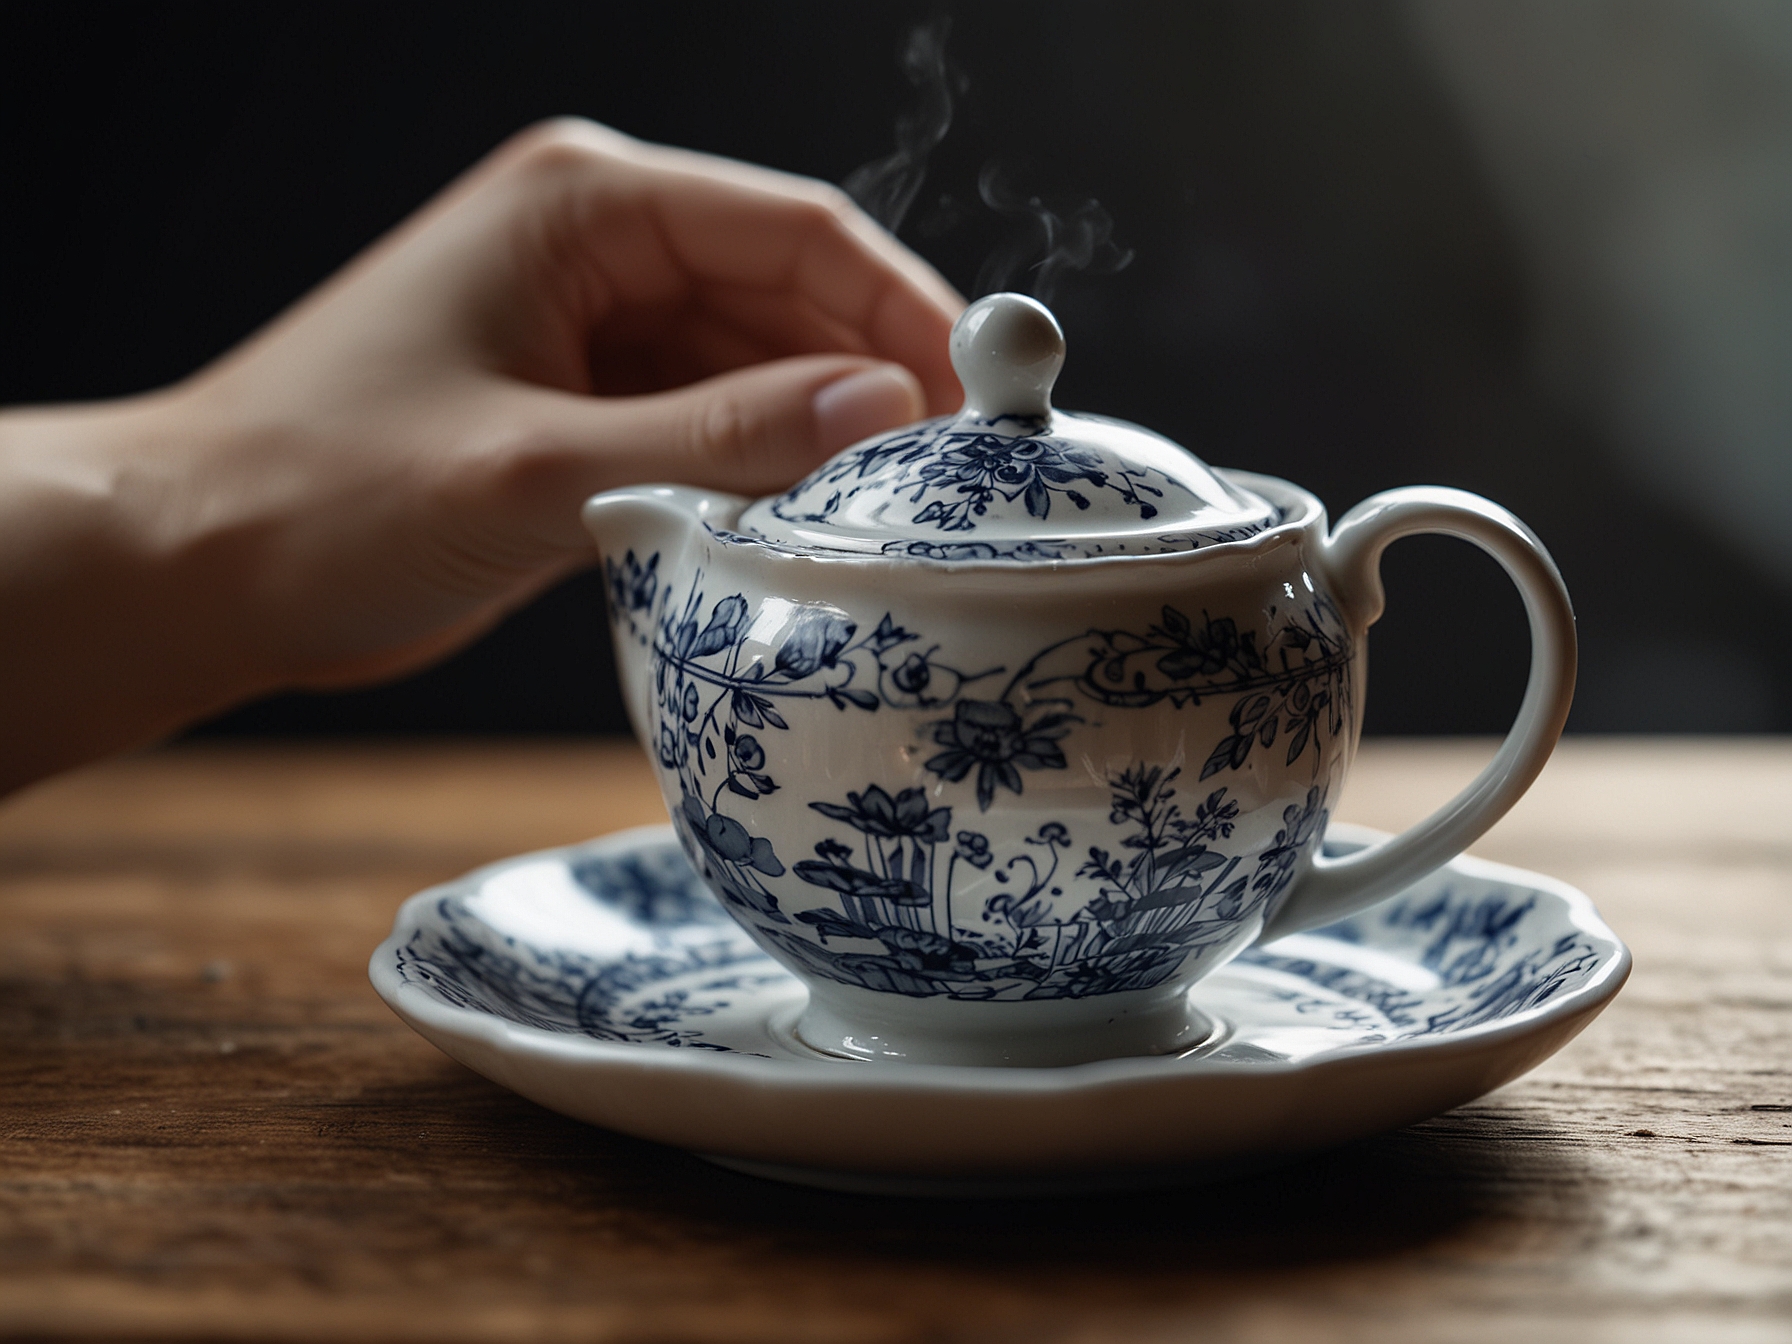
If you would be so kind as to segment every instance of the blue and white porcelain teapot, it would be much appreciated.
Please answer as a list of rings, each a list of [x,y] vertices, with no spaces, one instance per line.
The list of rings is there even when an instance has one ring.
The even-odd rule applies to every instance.
[[[1213,1030],[1190,999],[1190,985],[1256,941],[1328,923],[1381,899],[1452,858],[1510,808],[1548,759],[1567,715],[1576,664],[1572,609],[1555,567],[1534,534],[1503,508],[1461,491],[1418,486],[1373,496],[1330,527],[1318,499],[1281,479],[1209,468],[1181,446],[1126,422],[1053,410],[1048,395],[1064,358],[1064,338],[1049,310],[1025,296],[998,293],[969,306],[952,333],[952,357],[967,394],[963,412],[852,445],[782,496],[756,500],[671,485],[612,491],[589,500],[583,518],[605,554],[617,655],[632,720],[654,763],[674,823],[693,862],[737,921],[811,989],[794,1036],[825,1054],[916,1063],[1057,1064],[1192,1047]],[[1383,609],[1378,557],[1391,540],[1422,531],[1458,535],[1494,555],[1523,592],[1533,640],[1532,671],[1516,725],[1492,763],[1460,796],[1403,835],[1341,858],[1321,854],[1321,838],[1357,745],[1365,689],[1364,634]]]

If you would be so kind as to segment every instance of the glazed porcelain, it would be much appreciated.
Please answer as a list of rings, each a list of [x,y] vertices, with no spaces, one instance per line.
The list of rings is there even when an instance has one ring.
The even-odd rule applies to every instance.
[[[1032,299],[1000,294],[971,305],[953,333],[953,359],[968,393],[964,412],[852,446],[781,497],[756,501],[668,485],[611,492],[588,501],[583,516],[605,554],[614,634],[625,694],[686,852],[731,915],[810,991],[796,1031],[808,1045],[844,1056],[916,1063],[1044,1065],[1187,1049],[1210,1032],[1186,991],[1257,941],[1333,921],[1380,900],[1449,860],[1497,819],[1535,778],[1558,737],[1572,693],[1575,643],[1570,601],[1542,544],[1505,509],[1459,491],[1417,487],[1374,496],[1331,527],[1315,497],[1279,479],[1210,469],[1180,446],[1123,422],[1053,411],[1046,396],[1064,356],[1056,320]],[[1364,700],[1364,632],[1382,610],[1377,558],[1391,540],[1417,532],[1449,532],[1489,550],[1519,585],[1531,619],[1533,667],[1518,722],[1494,762],[1462,795],[1407,833],[1346,858],[1324,859],[1317,847],[1354,753]]]
[[[457,1060],[555,1111],[637,1136],[690,1149],[747,1171],[840,1188],[916,1194],[1043,1194],[1231,1174],[1416,1121],[1468,1101],[1530,1069],[1575,1035],[1618,992],[1629,956],[1583,895],[1549,878],[1460,858],[1374,909],[1328,928],[1253,947],[1194,987],[1192,1004],[1215,1025],[1194,1051],[1047,1069],[864,1065],[805,1049],[791,1032],[806,990],[734,925],[692,870],[667,826],[507,861],[412,898],[370,964],[374,987],[403,1019]],[[1335,827],[1331,852],[1373,837]]]

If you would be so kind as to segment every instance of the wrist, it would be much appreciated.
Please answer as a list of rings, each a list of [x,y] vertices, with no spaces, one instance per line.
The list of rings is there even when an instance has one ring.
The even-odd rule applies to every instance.
[[[241,584],[241,567],[215,554],[220,542],[207,524],[205,499],[182,474],[203,425],[190,396],[179,390],[95,405],[22,409],[0,414],[0,625],[10,652],[0,665],[0,792],[108,753],[148,743],[272,685],[231,636],[241,616],[232,591]]]

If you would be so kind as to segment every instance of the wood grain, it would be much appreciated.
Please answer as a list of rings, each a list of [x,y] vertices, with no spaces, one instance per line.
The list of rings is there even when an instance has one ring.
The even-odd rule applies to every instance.
[[[1028,1205],[880,1202],[768,1185],[549,1115],[457,1067],[405,1030],[367,988],[364,962],[407,893],[497,856],[661,818],[658,795],[632,746],[596,744],[184,748],[121,761],[39,788],[0,807],[0,1332],[11,1338],[723,1341],[1736,1341],[1792,1341],[1792,747],[1784,742],[1581,741],[1567,744],[1535,790],[1476,852],[1556,874],[1588,890],[1637,954],[1636,974],[1613,1008],[1566,1052],[1525,1080],[1443,1118],[1263,1177],[1210,1189]],[[1391,827],[1415,819],[1476,769],[1490,744],[1371,743],[1341,809],[1348,818]]]

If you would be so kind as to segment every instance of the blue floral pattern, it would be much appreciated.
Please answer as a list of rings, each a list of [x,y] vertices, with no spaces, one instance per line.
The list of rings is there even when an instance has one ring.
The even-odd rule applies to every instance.
[[[751,1013],[755,1002],[790,1002],[791,977],[734,926],[670,838],[644,838],[619,856],[612,841],[602,857],[574,849],[561,858],[594,906],[621,914],[654,951],[585,952],[504,937],[471,900],[481,889],[477,879],[436,896],[394,953],[400,978],[445,1003],[535,1029],[653,1048],[737,1051],[753,1037],[737,1028],[725,1044],[712,1027],[728,1011]],[[1615,944],[1595,938],[1562,918],[1559,898],[1516,884],[1445,871],[1380,907],[1298,940],[1251,949],[1209,984],[1255,976],[1300,1014],[1354,1029],[1348,1043],[1440,1038],[1544,1008],[1592,982],[1618,953]],[[1155,831],[1187,841],[1224,840],[1228,814],[1224,799],[1184,819],[1156,810]],[[1352,952],[1360,947],[1409,969],[1405,987],[1359,968]],[[938,828],[891,798],[888,818],[875,800],[864,814],[915,832]],[[960,840],[953,850],[960,863],[976,863],[977,848]],[[1142,775],[1129,785],[1134,799],[1150,782]],[[1239,1023],[1246,1046],[1252,1027]]]
[[[1281,625],[1268,648],[1259,649],[1255,631],[1240,631],[1231,617],[1192,619],[1176,608],[1164,606],[1160,621],[1141,634],[1122,630],[1102,631],[1077,679],[1077,690],[1100,703],[1119,708],[1149,706],[1166,700],[1179,707],[1217,695],[1237,696],[1230,717],[1231,731],[1218,742],[1203,763],[1201,778],[1242,767],[1256,748],[1270,749],[1281,738],[1285,764],[1291,765],[1311,746],[1316,757],[1321,739],[1343,733],[1351,714],[1351,645],[1334,603],[1317,593],[1308,606]]]
[[[997,561],[1030,561],[1084,559],[1133,554],[1166,554],[1247,539],[1262,530],[1257,527],[1215,527],[1195,531],[1130,537],[1042,539],[1005,543],[960,540],[939,542],[922,539],[895,540],[882,544],[881,554],[950,563]]]
[[[897,539],[882,543],[878,550],[882,555],[947,563],[1004,561],[1021,562],[1086,559],[1141,554],[1165,554],[1197,550],[1201,547],[1248,539],[1263,530],[1257,527],[1214,527],[1195,531],[1103,537],[1043,538],[1020,541]],[[813,556],[831,554],[840,548],[791,542],[721,528],[705,523],[705,533],[722,545],[759,548],[779,553]]]
[[[783,980],[784,974],[719,907],[677,847],[663,844],[640,847],[620,856],[574,854],[568,865],[571,878],[594,902],[612,909],[650,936],[651,952],[631,952],[601,960],[563,949],[537,947],[496,933],[460,893],[439,897],[432,914],[395,953],[402,981],[426,988],[442,1001],[548,1031],[573,1032],[601,1040],[712,1050],[729,1048],[705,1039],[701,1020],[729,1007],[732,997]]]
[[[1345,966],[1329,964],[1310,956],[1290,956],[1272,946],[1247,951],[1240,963],[1280,971],[1368,1005],[1404,1036],[1443,1034],[1493,1022],[1543,1005],[1593,974],[1603,959],[1593,941],[1578,931],[1540,940],[1528,924],[1538,905],[1535,892],[1471,893],[1446,884],[1422,894],[1394,899],[1373,911],[1321,931],[1335,942],[1395,945],[1438,978],[1438,989],[1412,990]]]
[[[1292,880],[1296,858],[1323,827],[1327,816],[1319,787],[1285,811],[1283,828],[1253,862],[1217,846],[1232,835],[1239,809],[1222,786],[1184,817],[1174,786],[1180,771],[1141,766],[1123,771],[1112,780],[1112,824],[1121,828],[1117,853],[1092,845],[1076,876],[1095,880],[1099,894],[1067,910],[1060,873],[1074,842],[1063,822],[1045,822],[1014,851],[998,856],[982,832],[954,829],[951,808],[931,808],[920,788],[891,795],[874,786],[847,795],[846,803],[812,802],[808,806],[859,834],[853,844],[825,838],[794,870],[802,881],[837,892],[844,912],[822,907],[797,916],[819,939],[787,929],[764,930],[761,935],[799,966],[861,988],[919,996],[944,994],[963,999],[1073,998],[1154,988],[1199,959],[1233,950]],[[967,878],[992,870],[1000,889],[967,911],[956,883],[962,863]]]
[[[966,422],[954,418],[925,422],[905,431],[873,440],[836,457],[771,504],[774,516],[791,523],[830,523],[844,504],[865,490],[895,495],[914,508],[907,522],[947,533],[971,532],[992,512],[1047,521],[1057,506],[1085,512],[1091,505],[1090,495],[1107,492],[1144,522],[1155,518],[1168,491],[1195,500],[1191,492],[1159,471],[1122,462],[1090,446],[1051,434],[1042,422],[999,422],[1022,432],[1005,432],[992,422]]]
[[[976,772],[976,793],[980,808],[987,811],[999,785],[1018,795],[1025,790],[1019,770],[1065,769],[1066,759],[1058,743],[1080,719],[1074,714],[1051,709],[1027,723],[1020,712],[1004,701],[960,700],[955,704],[953,717],[931,724],[934,742],[944,749],[924,762],[924,768],[950,782],[956,783]]]
[[[1228,952],[1287,887],[1327,817],[1320,741],[1348,731],[1350,646],[1335,608],[1319,595],[1300,611],[1276,612],[1265,644],[1227,618],[1193,618],[1168,605],[1145,631],[1089,630],[1047,646],[1001,683],[1006,668],[963,668],[887,611],[868,633],[849,613],[825,604],[780,604],[775,629],[748,639],[761,614],[740,592],[708,597],[700,571],[682,588],[662,579],[657,553],[643,562],[630,552],[607,567],[617,633],[650,647],[652,752],[678,788],[672,819],[704,877],[730,909],[785,958],[847,983],[908,994],[965,997],[1076,997],[1155,987],[1198,957]],[[1232,695],[1230,730],[1203,760],[1200,780],[1242,768],[1254,751],[1283,743],[1287,765],[1311,751],[1314,781],[1301,802],[1287,804],[1280,832],[1228,853],[1239,807],[1218,786],[1185,818],[1175,785],[1181,771],[1144,762],[1111,778],[1112,810],[1102,834],[1077,836],[1064,820],[1044,821],[1013,850],[1000,852],[969,817],[990,810],[999,792],[1024,795],[1027,774],[1067,769],[1064,743],[1091,712],[1192,705]],[[792,730],[784,710],[806,700],[846,713],[915,712],[932,747],[920,768],[970,796],[939,807],[919,787],[889,791],[874,780],[840,798],[805,800],[810,809],[845,829],[794,862],[733,812],[782,788],[768,743]],[[787,912],[792,880],[835,893],[836,907]]]

